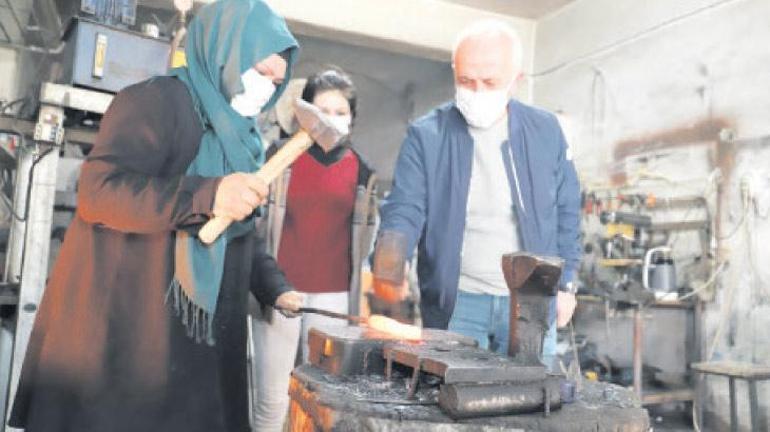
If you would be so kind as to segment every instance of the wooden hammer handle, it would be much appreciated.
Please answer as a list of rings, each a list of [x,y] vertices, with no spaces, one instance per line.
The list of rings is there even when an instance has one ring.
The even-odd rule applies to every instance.
[[[313,141],[311,137],[304,130],[300,130],[276,152],[276,154],[265,163],[255,174],[268,185],[274,180],[304,152],[312,145]],[[208,245],[213,243],[229,226],[233,221],[227,217],[215,216],[206,223],[199,231],[198,236],[203,243]]]

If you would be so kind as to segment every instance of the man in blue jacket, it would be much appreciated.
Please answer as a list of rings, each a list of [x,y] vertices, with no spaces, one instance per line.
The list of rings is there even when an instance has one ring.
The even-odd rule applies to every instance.
[[[506,253],[524,251],[540,255],[561,257],[565,263],[557,299],[552,307],[552,323],[544,344],[544,363],[550,367],[555,353],[557,308],[561,324],[568,322],[575,307],[574,279],[580,258],[580,185],[556,116],[511,99],[514,86],[521,74],[522,46],[515,31],[506,24],[495,21],[484,21],[470,26],[460,34],[453,50],[456,101],[438,107],[410,125],[396,164],[393,188],[382,209],[382,219],[375,259],[375,283],[381,283],[377,273],[377,256],[395,236],[403,240],[404,251],[418,250],[418,274],[421,293],[421,312],[425,327],[444,328],[476,338],[481,346],[503,353],[507,351],[509,320],[509,293],[501,270],[501,256]]]

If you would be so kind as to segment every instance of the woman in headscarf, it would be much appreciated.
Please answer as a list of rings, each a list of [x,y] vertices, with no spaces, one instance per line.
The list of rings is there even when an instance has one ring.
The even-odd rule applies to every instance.
[[[263,162],[263,147],[252,117],[272,105],[282,92],[296,58],[297,44],[283,21],[260,0],[221,0],[202,8],[190,25],[186,50],[187,66],[119,92],[105,116],[94,148],[84,165],[80,178],[77,216],[70,226],[41,304],[27,351],[10,424],[28,431],[121,431],[249,432],[246,363],[246,308],[249,289],[261,302],[293,311],[302,303],[303,295],[292,290],[273,259],[261,250],[251,215],[267,196],[267,187],[252,174]],[[210,248],[203,245],[195,236],[201,225],[215,214],[237,220]]]

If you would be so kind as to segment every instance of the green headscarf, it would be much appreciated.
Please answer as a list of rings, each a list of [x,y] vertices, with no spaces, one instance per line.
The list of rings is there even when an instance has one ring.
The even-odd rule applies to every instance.
[[[281,54],[288,64],[286,77],[263,110],[269,109],[280,96],[290,78],[290,73],[297,55],[298,43],[289,31],[283,18],[277,15],[261,0],[219,0],[202,8],[189,25],[186,49],[187,67],[172,69],[171,74],[186,83],[204,127],[204,132],[197,155],[187,170],[187,176],[219,177],[236,172],[254,172],[261,166],[264,159],[264,148],[253,119],[244,118],[230,107],[229,100],[243,91],[241,75],[260,61],[273,54]],[[190,336],[214,345],[212,325],[223,274],[226,249],[230,240],[246,234],[253,229],[253,221],[233,224],[212,246],[206,246],[196,237],[181,230],[176,232],[175,273],[169,292]]]

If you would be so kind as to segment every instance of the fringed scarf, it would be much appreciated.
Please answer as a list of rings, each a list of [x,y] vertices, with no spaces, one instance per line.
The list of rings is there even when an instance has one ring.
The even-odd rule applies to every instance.
[[[189,25],[186,49],[187,67],[172,69],[171,74],[186,84],[204,127],[204,131],[198,152],[185,174],[192,176],[219,177],[236,172],[255,172],[265,159],[263,145],[253,119],[244,118],[229,106],[230,99],[243,91],[240,75],[271,54],[280,53],[288,62],[286,77],[264,109],[269,109],[281,95],[289,79],[299,46],[289,31],[283,18],[277,15],[261,0],[219,0],[202,8]],[[176,232],[175,258],[175,272],[166,300],[172,299],[174,308],[188,330],[188,335],[198,342],[204,341],[210,345],[214,344],[213,322],[223,274],[226,249],[230,240],[246,234],[253,229],[253,221],[232,224],[215,243],[207,247],[195,236],[181,230]]]

